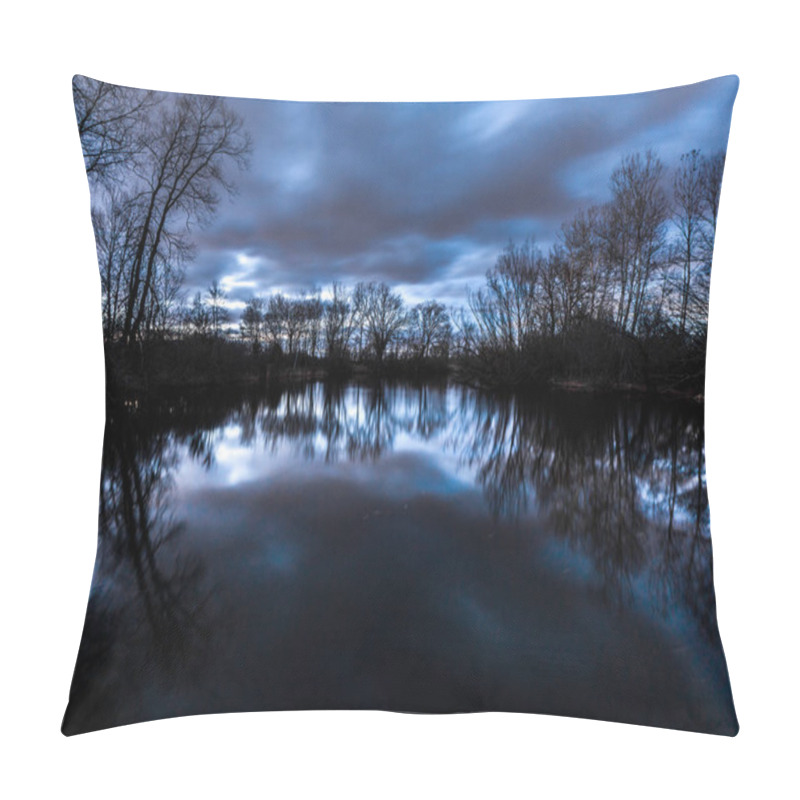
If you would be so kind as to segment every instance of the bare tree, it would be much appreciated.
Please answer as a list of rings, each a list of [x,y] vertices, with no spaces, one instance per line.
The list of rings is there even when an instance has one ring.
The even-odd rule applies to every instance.
[[[603,316],[606,311],[606,305],[609,286],[608,274],[604,267],[601,231],[602,217],[602,209],[595,206],[583,211],[578,212],[571,221],[563,225],[561,231],[561,240],[566,251],[566,257],[571,269],[575,274],[576,286],[579,295],[576,302],[581,314],[591,318]]]
[[[110,183],[130,170],[133,159],[142,152],[142,129],[146,121],[148,113],[160,103],[162,98],[153,92],[118,86],[77,75],[73,78],[73,97],[86,170],[90,180],[101,183]]]
[[[698,256],[699,263],[696,269],[687,305],[687,327],[692,335],[701,342],[705,339],[707,324],[711,269],[719,207],[721,183],[725,164],[725,153],[718,153],[709,157],[704,157],[701,164],[702,220],[699,229]]]
[[[704,257],[709,264],[713,253],[713,244],[716,231],[719,208],[721,186],[725,163],[725,153],[721,152],[703,159],[701,167],[701,180],[703,196],[703,216],[706,227],[704,234]]]
[[[587,314],[590,303],[588,290],[584,278],[583,263],[571,260],[565,247],[557,242],[550,250],[541,270],[541,281],[543,297],[543,320],[545,330],[552,336],[566,332],[580,319]]]
[[[303,292],[298,302],[302,326],[302,349],[306,355],[312,358],[316,358],[320,345],[323,308],[318,287],[309,293]]]
[[[348,354],[348,348],[353,328],[353,305],[346,290],[341,283],[335,282],[332,287],[332,298],[324,304],[323,315],[323,332],[326,356],[333,362],[338,362],[344,359]]]
[[[76,114],[87,173],[93,184],[93,215],[104,290],[104,318],[106,335],[129,344],[156,335],[164,335],[173,324],[184,264],[193,257],[191,227],[208,222],[219,204],[219,192],[233,191],[228,165],[244,167],[250,144],[239,117],[231,111],[221,98],[185,95],[176,97],[121,87],[77,76],[72,80]]]
[[[285,320],[287,313],[285,310],[286,298],[279,293],[271,296],[267,302],[267,307],[264,315],[265,337],[268,341],[273,349],[278,349],[283,352],[284,346],[284,338]]]
[[[302,300],[294,298],[287,298],[283,307],[284,317],[284,329],[286,336],[287,351],[289,355],[297,356],[305,324],[305,309]]]
[[[204,337],[209,336],[212,330],[212,326],[210,310],[204,301],[201,293],[197,292],[187,313],[189,328],[197,335]]]
[[[447,357],[451,338],[451,329],[448,311],[444,305],[434,300],[430,300],[416,305],[409,314],[409,344],[413,357],[420,360],[432,357]]]
[[[220,98],[186,95],[161,109],[160,115],[141,142],[143,157],[141,165],[136,167],[138,234],[131,265],[123,332],[125,343],[131,343],[140,337],[153,292],[158,266],[166,251],[183,249],[192,224],[208,222],[219,202],[218,189],[230,192],[234,188],[224,170],[227,161],[243,167],[250,147],[249,139],[242,129],[242,119],[228,108]]]
[[[264,340],[264,330],[265,326],[264,317],[265,304],[263,298],[256,296],[249,299],[242,314],[240,325],[240,332],[243,339],[250,345],[252,352],[258,353]]]
[[[226,305],[227,295],[215,279],[208,288],[208,299],[207,303],[209,308],[211,327],[211,332],[215,338],[220,338],[223,334],[223,326],[229,319],[229,312]]]
[[[99,206],[92,208],[92,219],[101,278],[104,339],[111,341],[116,338],[122,323],[124,309],[127,298],[127,288],[125,280],[126,266],[129,262],[136,233],[124,201],[115,197],[106,210]]]
[[[281,293],[277,293],[269,298],[265,320],[268,332],[272,342],[289,355],[294,356],[298,354],[305,323],[304,305],[302,300],[285,296]]]
[[[365,316],[367,332],[374,355],[379,365],[382,364],[387,348],[394,340],[404,323],[405,319],[402,300],[400,296],[391,290],[387,283],[374,283],[367,284],[367,293],[365,309]]]
[[[682,336],[686,332],[687,315],[693,284],[695,262],[700,256],[704,206],[703,162],[699,151],[695,149],[682,155],[673,179],[673,218],[678,234],[677,254],[680,268],[679,295],[679,331]]]
[[[493,347],[511,352],[519,352],[536,326],[538,296],[541,288],[540,277],[543,257],[531,239],[519,246],[510,242],[498,258],[496,266],[486,274],[486,288],[474,293],[468,293],[468,302],[481,337]]]
[[[152,301],[149,305],[145,325],[148,335],[163,338],[171,336],[179,325],[179,313],[178,308],[181,288],[184,278],[184,262],[185,258],[180,252],[165,258],[155,276]]]
[[[659,265],[664,252],[666,235],[667,201],[662,186],[664,165],[652,150],[625,157],[611,175],[612,202],[607,207],[603,229],[607,257],[616,273],[617,291],[617,307],[616,322],[623,331],[635,334],[645,306],[651,276]]]
[[[367,312],[369,297],[368,283],[358,282],[353,289],[350,299],[351,312],[353,324],[351,336],[351,340],[357,360],[362,359],[368,344],[367,339]]]

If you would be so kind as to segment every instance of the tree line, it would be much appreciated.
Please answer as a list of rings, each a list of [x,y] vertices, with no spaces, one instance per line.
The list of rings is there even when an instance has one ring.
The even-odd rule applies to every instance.
[[[323,300],[320,290],[292,297],[279,293],[268,297],[254,296],[247,301],[236,335],[256,354],[271,354],[272,359],[288,356],[289,365],[323,362],[331,370],[364,363],[383,370],[402,365],[456,368],[463,376],[488,385],[517,385],[529,382],[576,379],[613,384],[639,382],[651,387],[702,391],[710,273],[725,155],[706,156],[693,149],[670,171],[652,151],[625,156],[610,177],[611,201],[580,211],[560,229],[556,242],[545,252],[531,240],[506,245],[479,290],[467,288],[464,308],[449,308],[434,299],[408,307],[400,295],[383,282],[358,283],[352,289],[335,282]],[[219,288],[215,283],[204,299],[197,295],[182,330],[187,335],[221,335],[210,323],[212,311],[219,303]]]
[[[611,199],[605,204],[582,210],[561,227],[556,243],[545,254],[531,242],[507,245],[479,291],[468,291],[468,314],[463,314],[460,329],[462,354],[487,381],[514,384],[541,377],[592,378],[614,382],[626,381],[702,390],[704,371],[710,274],[725,154],[703,155],[696,149],[682,155],[677,166],[670,171],[652,150],[623,157],[610,176]]]
[[[172,326],[187,263],[193,256],[192,228],[209,222],[217,208],[222,194],[233,191],[232,170],[245,168],[251,144],[241,119],[219,97],[191,95],[173,96],[131,89],[76,76],[73,80],[73,94],[85,165],[92,189],[92,214],[102,285],[104,337],[108,341],[119,341],[129,346],[164,334]]]
[[[296,366],[322,360],[332,368],[364,363],[379,367],[390,361],[447,362],[453,338],[451,315],[443,303],[431,299],[408,308],[401,296],[384,282],[359,282],[351,289],[339,282],[332,285],[326,300],[319,289],[293,297],[279,292],[268,297],[254,296],[247,300],[237,329],[226,328],[221,324],[229,320],[227,309],[215,314],[225,296],[217,283],[212,283],[205,295],[198,293],[190,306],[178,312],[181,336],[217,337],[238,339],[247,345],[249,352]]]
[[[387,283],[374,281],[312,290],[296,295],[251,296],[235,324],[224,289],[217,282],[188,301],[182,292],[186,266],[193,257],[192,229],[211,220],[222,195],[232,191],[235,170],[246,168],[251,145],[242,120],[218,97],[157,95],[76,77],[73,83],[76,111],[86,167],[93,190],[93,218],[102,285],[104,335],[112,362],[134,371],[176,374],[174,366],[190,364],[193,376],[231,379],[272,367],[282,370],[317,368],[338,373],[364,368],[382,374],[405,370],[447,370],[473,382],[493,386],[570,380],[702,391],[710,271],[725,154],[686,153],[669,169],[652,150],[624,156],[609,177],[610,201],[582,210],[562,226],[554,243],[545,252],[531,240],[506,245],[480,288],[466,288],[465,305],[453,309],[434,299],[411,306]]]

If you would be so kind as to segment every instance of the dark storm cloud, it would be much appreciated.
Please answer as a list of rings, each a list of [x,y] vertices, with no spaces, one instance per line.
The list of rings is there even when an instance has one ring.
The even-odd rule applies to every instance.
[[[186,277],[192,288],[204,288],[213,278],[224,279],[233,299],[278,288],[297,289],[343,281],[378,279],[409,287],[412,294],[425,295],[425,288],[455,294],[455,287],[479,278],[508,239],[533,235],[544,244],[552,242],[561,223],[581,207],[607,199],[609,174],[623,155],[652,146],[669,165],[691,147],[710,152],[725,148],[730,102],[737,80],[726,78],[671,90],[624,96],[563,100],[414,104],[303,103],[232,100],[255,142],[250,171],[238,177],[239,192],[232,203],[223,203],[213,224],[197,236],[198,258]]]

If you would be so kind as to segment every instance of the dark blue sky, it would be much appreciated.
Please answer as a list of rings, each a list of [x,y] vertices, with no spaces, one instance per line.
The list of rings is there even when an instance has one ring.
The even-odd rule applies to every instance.
[[[412,301],[433,297],[448,303],[463,303],[466,285],[479,283],[509,238],[520,240],[531,234],[545,247],[553,241],[560,226],[579,208],[607,200],[609,174],[623,156],[652,146],[669,167],[693,147],[709,153],[725,149],[737,78],[727,77],[675,89],[631,95],[578,99],[459,103],[308,103],[273,101],[231,100],[254,140],[250,171],[237,177],[238,195],[223,202],[212,225],[196,234],[197,257],[187,271],[187,288],[192,292],[206,288],[213,279],[221,280],[235,306],[252,294],[302,290],[339,281],[387,280]]]

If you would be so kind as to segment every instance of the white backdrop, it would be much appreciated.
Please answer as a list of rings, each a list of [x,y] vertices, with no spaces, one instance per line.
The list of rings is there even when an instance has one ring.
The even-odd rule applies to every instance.
[[[786,796],[797,790],[795,721],[798,714],[796,668],[797,479],[798,258],[794,245],[798,207],[795,27],[784,3],[767,0],[737,13],[731,3],[688,2],[512,3],[495,0],[468,8],[463,2],[222,3],[74,2],[11,5],[3,12],[3,198],[2,369],[2,600],[3,785],[8,797],[273,796],[539,796],[702,797],[742,791],[741,796]],[[75,72],[118,83],[157,89],[286,99],[415,100],[498,99],[618,93],[667,87],[736,72],[741,78],[728,153],[713,274],[707,396],[707,454],[719,619],[742,731],[733,739],[571,719],[499,714],[434,717],[365,712],[250,714],[161,721],[66,739],[58,732],[81,632],[94,556],[103,405],[99,283],[90,224],[88,191],[73,116],[70,81]]]

